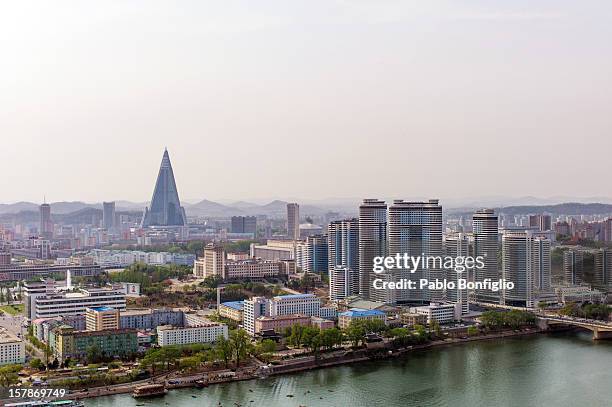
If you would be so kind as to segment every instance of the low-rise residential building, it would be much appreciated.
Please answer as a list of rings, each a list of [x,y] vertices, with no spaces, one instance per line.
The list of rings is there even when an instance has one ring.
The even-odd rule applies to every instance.
[[[311,317],[311,326],[315,327],[322,330],[325,329],[330,329],[335,327],[335,325],[334,321],[327,319],[319,317],[313,317],[315,316]]]
[[[220,316],[226,318],[239,322],[243,322],[243,315],[244,301],[233,301],[229,302],[220,303],[218,311]]]
[[[260,333],[258,332],[273,330],[278,333],[282,333],[286,328],[290,328],[295,325],[304,326],[309,326],[311,321],[311,317],[305,315],[295,314],[291,314],[287,315],[261,316],[255,320],[255,333]]]
[[[25,363],[25,347],[24,343],[21,339],[10,333],[4,328],[0,328],[0,366],[11,364],[21,364]]]
[[[386,323],[386,315],[384,312],[377,310],[372,310],[358,309],[354,308],[347,311],[338,314],[338,324],[341,329],[345,329],[349,326],[352,321],[363,320],[361,321],[372,320],[380,320]]]
[[[72,326],[62,325],[53,329],[50,335],[50,345],[53,351],[54,356],[62,363],[67,359],[81,360],[85,359],[89,350],[93,347],[97,347],[104,356],[111,357],[127,357],[137,352],[138,346],[137,331],[132,329],[105,330],[103,331],[76,331]]]
[[[158,309],[131,309],[120,312],[120,328],[129,328],[141,330],[154,330],[160,325],[167,325],[182,326],[184,322],[184,311],[180,309],[162,308]]]
[[[222,335],[226,340],[228,337],[228,329],[227,325],[215,323],[210,323],[193,326],[178,327],[167,325],[157,327],[158,345],[162,346],[181,345],[199,343],[215,343]]]
[[[115,250],[93,249],[86,255],[93,259],[94,263],[106,268],[111,267],[126,267],[136,263],[142,263],[150,265],[158,265],[171,264],[189,266],[193,266],[196,255],[189,253],[149,252],[139,251]]]

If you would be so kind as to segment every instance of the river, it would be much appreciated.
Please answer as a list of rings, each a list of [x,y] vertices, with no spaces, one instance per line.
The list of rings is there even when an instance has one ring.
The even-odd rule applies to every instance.
[[[287,407],[296,406],[380,406],[384,407],[405,406],[443,406],[464,407],[518,406],[525,407],[556,406],[612,406],[612,341],[593,342],[587,333],[560,333],[490,341],[474,342],[412,353],[400,359],[367,362],[251,381],[231,383],[200,389],[171,390],[166,397],[143,401],[124,395],[84,400],[86,407],[108,407],[145,405],[150,407],[225,406],[229,407],[244,406]]]

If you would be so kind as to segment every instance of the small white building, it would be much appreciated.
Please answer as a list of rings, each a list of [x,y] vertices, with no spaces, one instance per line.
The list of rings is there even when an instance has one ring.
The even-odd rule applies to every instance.
[[[10,333],[3,328],[0,328],[0,366],[12,364],[21,364],[25,363],[25,346],[23,341]]]
[[[427,318],[427,323],[430,323],[434,320],[441,324],[449,323],[460,319],[462,307],[460,302],[458,303],[432,303],[430,305],[412,308],[411,312],[421,315],[425,315]]]
[[[226,339],[228,338],[228,326],[223,324],[212,323],[196,326],[176,327],[169,325],[157,326],[158,344],[160,346],[182,345],[200,343],[215,343],[221,335]]]

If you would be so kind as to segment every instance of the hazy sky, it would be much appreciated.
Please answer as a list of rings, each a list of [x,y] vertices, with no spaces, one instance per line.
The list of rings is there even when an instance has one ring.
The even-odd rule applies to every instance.
[[[0,202],[52,200],[149,200],[164,147],[168,146],[181,198],[244,199],[275,197],[302,197],[306,198],[398,196],[467,197],[485,195],[537,195],[612,196],[612,2],[583,0],[441,1],[332,0],[320,1],[31,1],[2,2],[0,17]]]

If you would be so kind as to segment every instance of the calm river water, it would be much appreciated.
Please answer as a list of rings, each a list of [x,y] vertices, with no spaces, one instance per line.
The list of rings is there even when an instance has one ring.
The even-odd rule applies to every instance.
[[[229,407],[246,406],[286,407],[315,406],[454,406],[459,407],[490,406],[569,406],[612,406],[612,341],[593,342],[588,334],[565,333],[471,343],[413,353],[399,360],[376,361],[319,370],[266,379],[212,386],[204,389],[189,389],[170,391],[167,397],[143,401],[124,395],[85,400],[87,407],[110,407],[143,405],[152,407],[225,406]]]

